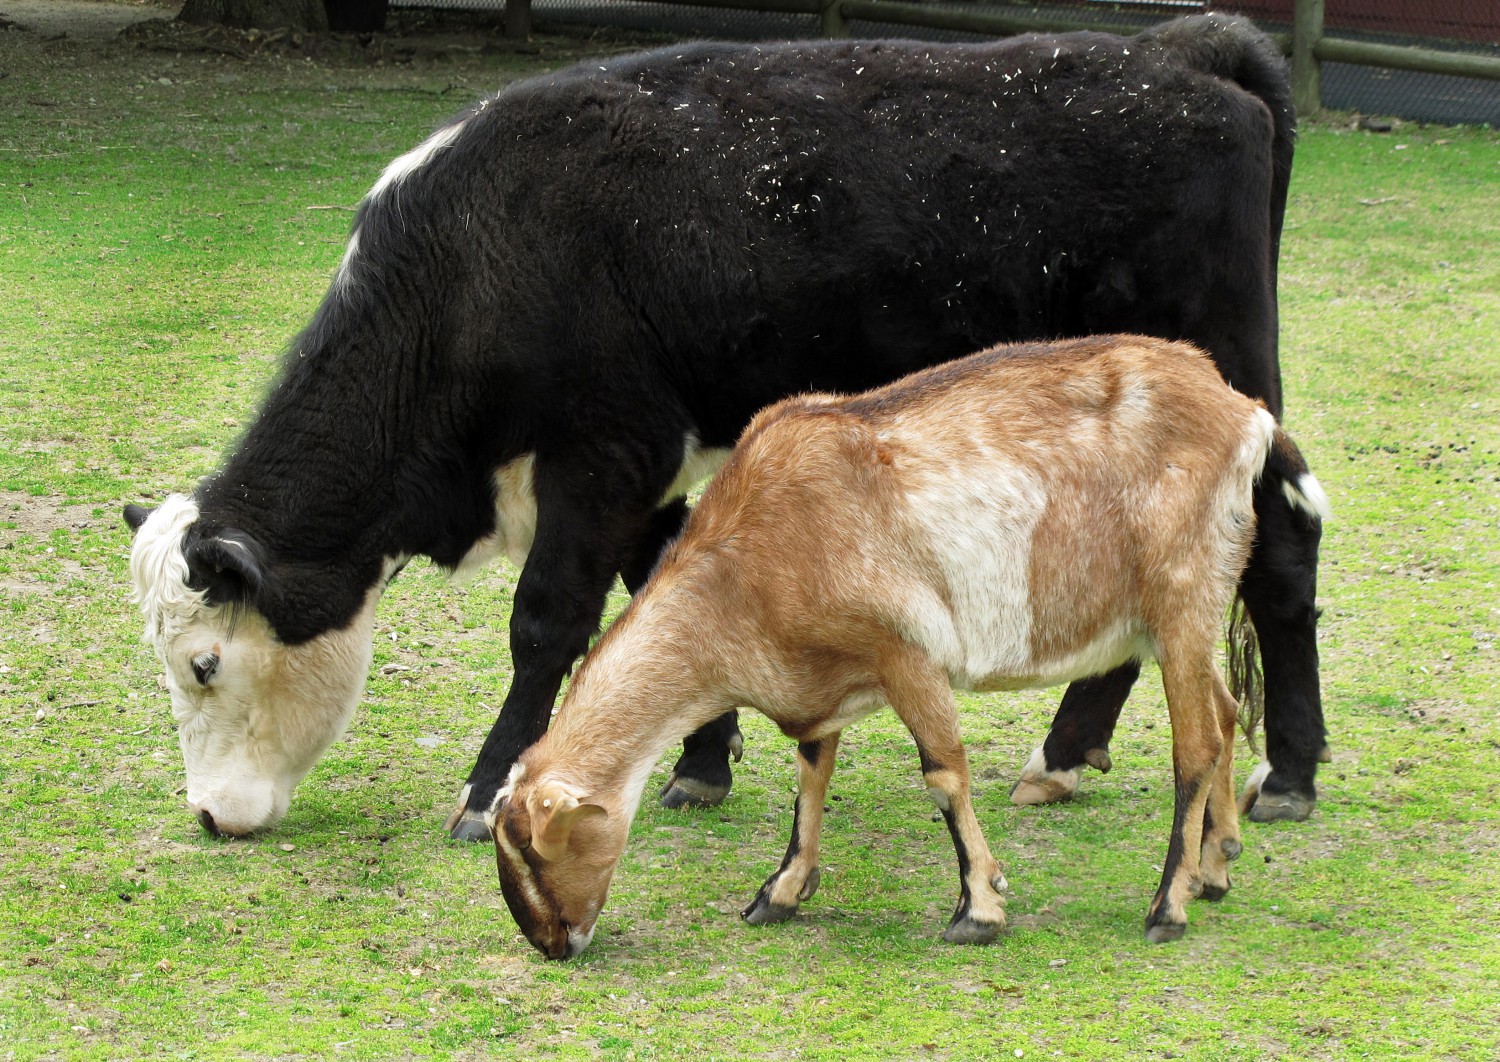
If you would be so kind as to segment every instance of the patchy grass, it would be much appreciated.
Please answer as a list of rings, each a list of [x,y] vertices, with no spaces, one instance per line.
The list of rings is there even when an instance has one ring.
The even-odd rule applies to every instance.
[[[1324,682],[1335,760],[1322,772],[1322,804],[1306,825],[1246,827],[1246,852],[1224,903],[1195,905],[1185,942],[1147,946],[1140,930],[1169,830],[1171,790],[1163,698],[1148,673],[1114,744],[1115,772],[1090,776],[1070,807],[1011,809],[1005,789],[1050,718],[1054,694],[964,698],[983,823],[1011,881],[1011,929],[989,949],[950,948],[937,939],[958,891],[950,843],[924,800],[912,745],[893,718],[879,716],[845,736],[826,829],[824,887],[791,924],[752,930],[736,914],[778,861],[790,825],[791,745],[756,717],[745,719],[748,749],[729,802],[710,814],[643,810],[593,948],[569,965],[545,964],[519,937],[497,893],[490,852],[449,842],[438,829],[510,679],[504,638],[515,571],[501,566],[464,588],[414,566],[382,601],[370,687],[352,728],[303,785],[283,826],[247,843],[207,839],[181,806],[181,767],[158,670],[127,599],[122,504],[185,488],[215,464],[337,264],[351,207],[383,166],[468,98],[561,56],[495,56],[376,69],[259,55],[243,63],[0,37],[12,108],[0,120],[0,764],[0,1040],[16,1058],[218,1057],[901,1058],[1479,1058],[1500,1055],[1494,1009],[1500,976],[1500,802],[1496,779],[1500,544],[1500,259],[1496,255],[1500,139],[1494,132],[1405,129],[1384,137],[1311,127],[1300,144],[1282,273],[1288,421],[1335,503],[1322,572]]]

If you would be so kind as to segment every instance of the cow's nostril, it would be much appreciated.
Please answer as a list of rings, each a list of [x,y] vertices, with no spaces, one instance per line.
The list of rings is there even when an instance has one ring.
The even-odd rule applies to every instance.
[[[199,810],[198,818],[204,829],[214,836],[225,836],[224,832],[217,825],[212,815],[207,809]]]

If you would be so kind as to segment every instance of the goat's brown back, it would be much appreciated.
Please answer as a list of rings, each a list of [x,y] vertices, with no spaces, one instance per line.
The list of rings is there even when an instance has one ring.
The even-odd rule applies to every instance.
[[[987,688],[1050,684],[1108,668],[1129,657],[1155,654],[1150,631],[1160,623],[1201,622],[1200,608],[1219,612],[1227,603],[1254,527],[1249,487],[1271,437],[1259,404],[1228,389],[1208,359],[1190,346],[1139,337],[1097,337],[1060,345],[996,348],[852,398],[813,396],[787,400],[759,414],[705,497],[661,575],[706,554],[728,557],[720,578],[754,572],[736,591],[736,607],[755,610],[760,633],[805,655],[819,645],[846,647],[892,634],[922,645],[960,687]]]

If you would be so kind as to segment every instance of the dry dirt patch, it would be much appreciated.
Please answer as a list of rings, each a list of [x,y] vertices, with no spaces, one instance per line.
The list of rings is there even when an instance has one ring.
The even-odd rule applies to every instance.
[[[137,0],[133,2],[104,2],[100,0],[0,0],[0,18],[17,28],[34,33],[39,37],[52,39],[63,37],[79,40],[104,40],[113,38],[126,27],[141,21],[174,17],[181,6],[180,0]]]

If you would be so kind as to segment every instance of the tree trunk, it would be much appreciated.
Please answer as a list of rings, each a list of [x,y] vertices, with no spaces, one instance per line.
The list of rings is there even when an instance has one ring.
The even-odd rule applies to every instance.
[[[244,29],[254,28],[266,30],[284,28],[311,31],[373,32],[384,30],[389,0],[187,0],[177,18],[192,24],[218,24]]]

